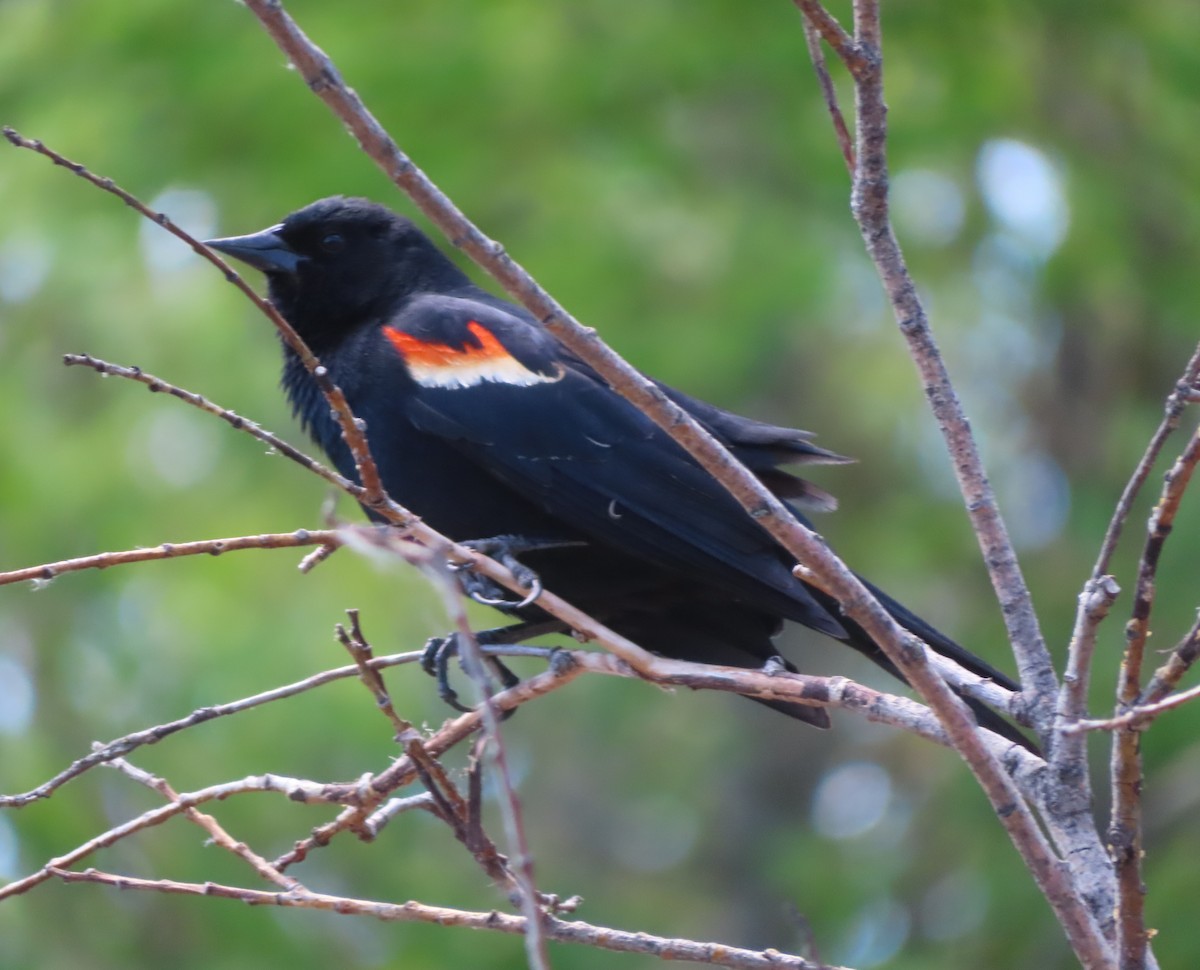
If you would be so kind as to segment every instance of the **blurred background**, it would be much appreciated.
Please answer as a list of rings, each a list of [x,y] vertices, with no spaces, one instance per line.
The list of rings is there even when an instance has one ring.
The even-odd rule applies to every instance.
[[[847,177],[809,65],[798,13],[784,0],[373,3],[296,1],[290,9],[415,160],[572,311],[642,369],[720,405],[819,432],[819,443],[861,461],[814,475],[842,504],[817,525],[851,564],[994,664],[1012,670],[997,609],[912,368],[849,216]],[[985,453],[1054,654],[1062,659],[1075,603],[1115,501],[1196,341],[1200,207],[1200,7],[1188,0],[1133,5],[1013,2],[965,5],[892,0],[884,6],[895,224]],[[505,726],[543,890],[586,897],[580,919],[659,934],[807,952],[862,968],[1072,967],[1061,934],[966,772],[948,752],[842,714],[824,735],[734,697],[676,693],[596,677],[538,701]],[[65,351],[144,367],[301,441],[277,388],[277,342],[266,322],[218,274],[123,206],[32,154],[0,150],[0,570],[135,545],[319,526],[325,485],[217,421],[138,387],[60,365]],[[0,0],[0,120],[113,178],[199,234],[252,232],[324,194],[361,194],[412,211],[297,78],[248,12],[235,4]],[[346,551],[302,577],[294,550],[191,559],[64,576],[45,588],[0,587],[0,792],[32,788],[100,741],[343,664],[330,630],[355,605],[379,653],[417,648],[447,621],[414,573],[378,571]],[[523,967],[520,939],[50,883],[0,906],[0,968]],[[133,758],[183,791],[263,771],[342,781],[381,767],[396,749],[364,689],[352,681],[187,732]],[[1190,931],[1200,793],[1196,709],[1167,715],[1146,737],[1149,911],[1163,965],[1200,964],[1200,940]],[[439,822],[404,816],[372,847],[345,838],[294,871],[311,889],[488,910],[504,902]],[[14,878],[158,801],[113,771],[94,771],[40,804],[0,815],[0,878]],[[255,884],[250,873],[179,820],[95,856],[96,866],[134,875]],[[1197,604],[1196,502],[1188,501],[1161,565],[1154,645],[1169,649],[1188,628]],[[219,806],[231,832],[272,856],[329,815],[261,796]],[[789,630],[781,647],[807,671],[844,673],[892,688],[845,651]],[[401,714],[436,726],[447,714],[424,675],[406,668],[388,676]],[[1093,710],[1109,710],[1127,594],[1100,640]],[[651,967],[650,959],[556,947],[558,968]],[[1139,502],[1117,565],[1129,591],[1150,495]]]

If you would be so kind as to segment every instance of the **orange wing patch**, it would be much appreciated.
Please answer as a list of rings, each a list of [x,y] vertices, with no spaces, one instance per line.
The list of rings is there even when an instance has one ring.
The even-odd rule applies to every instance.
[[[488,382],[525,386],[555,382],[564,376],[560,367],[552,374],[544,374],[531,370],[510,354],[497,337],[481,324],[472,320],[466,326],[477,342],[477,346],[454,347],[447,344],[424,340],[391,327],[383,327],[383,333],[401,356],[414,380],[425,387],[464,388]]]

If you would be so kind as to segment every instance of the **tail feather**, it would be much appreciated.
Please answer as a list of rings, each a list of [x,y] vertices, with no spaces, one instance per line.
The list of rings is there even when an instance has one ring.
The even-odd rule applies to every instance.
[[[928,644],[933,651],[980,677],[988,679],[1008,690],[1020,690],[1019,685],[1010,677],[964,648],[869,582],[858,577],[899,625]],[[823,606],[838,616],[847,633],[846,643],[892,675],[907,683],[907,679],[867,633],[857,624],[843,616],[836,600],[818,590],[812,590]],[[1039,751],[1035,742],[990,708],[971,697],[962,697],[981,726],[1035,753]]]

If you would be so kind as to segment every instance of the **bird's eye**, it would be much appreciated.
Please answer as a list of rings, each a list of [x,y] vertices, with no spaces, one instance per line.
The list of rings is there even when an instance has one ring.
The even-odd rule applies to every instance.
[[[343,250],[345,245],[345,239],[340,233],[329,233],[322,238],[320,244],[322,249],[327,253],[335,254]]]

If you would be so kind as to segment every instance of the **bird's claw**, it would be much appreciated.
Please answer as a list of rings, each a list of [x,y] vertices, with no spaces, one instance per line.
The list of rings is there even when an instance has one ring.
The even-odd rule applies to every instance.
[[[470,713],[474,709],[460,702],[457,692],[450,686],[448,669],[451,658],[459,655],[459,634],[452,633],[447,636],[430,638],[426,643],[420,662],[422,669],[428,674],[436,679],[438,695],[448,705],[461,713]],[[486,661],[498,678],[503,689],[508,689],[520,683],[520,679],[496,657],[485,657]],[[512,712],[505,713],[502,717],[507,718]]]
[[[465,541],[461,545],[494,559],[511,571],[519,586],[528,591],[521,600],[512,600],[498,583],[473,571],[466,563],[458,567],[462,574],[460,578],[465,592],[474,602],[507,610],[518,610],[528,607],[536,601],[544,589],[537,572],[520,562],[517,556],[522,553],[578,545],[573,541],[539,539],[513,535],[504,535],[486,539]]]
[[[472,709],[459,702],[457,693],[451,686],[449,682],[448,666],[450,659],[458,653],[457,634],[451,634],[445,637],[432,637],[426,643],[420,662],[422,669],[428,674],[436,679],[438,696],[450,707],[460,712],[467,713]]]

